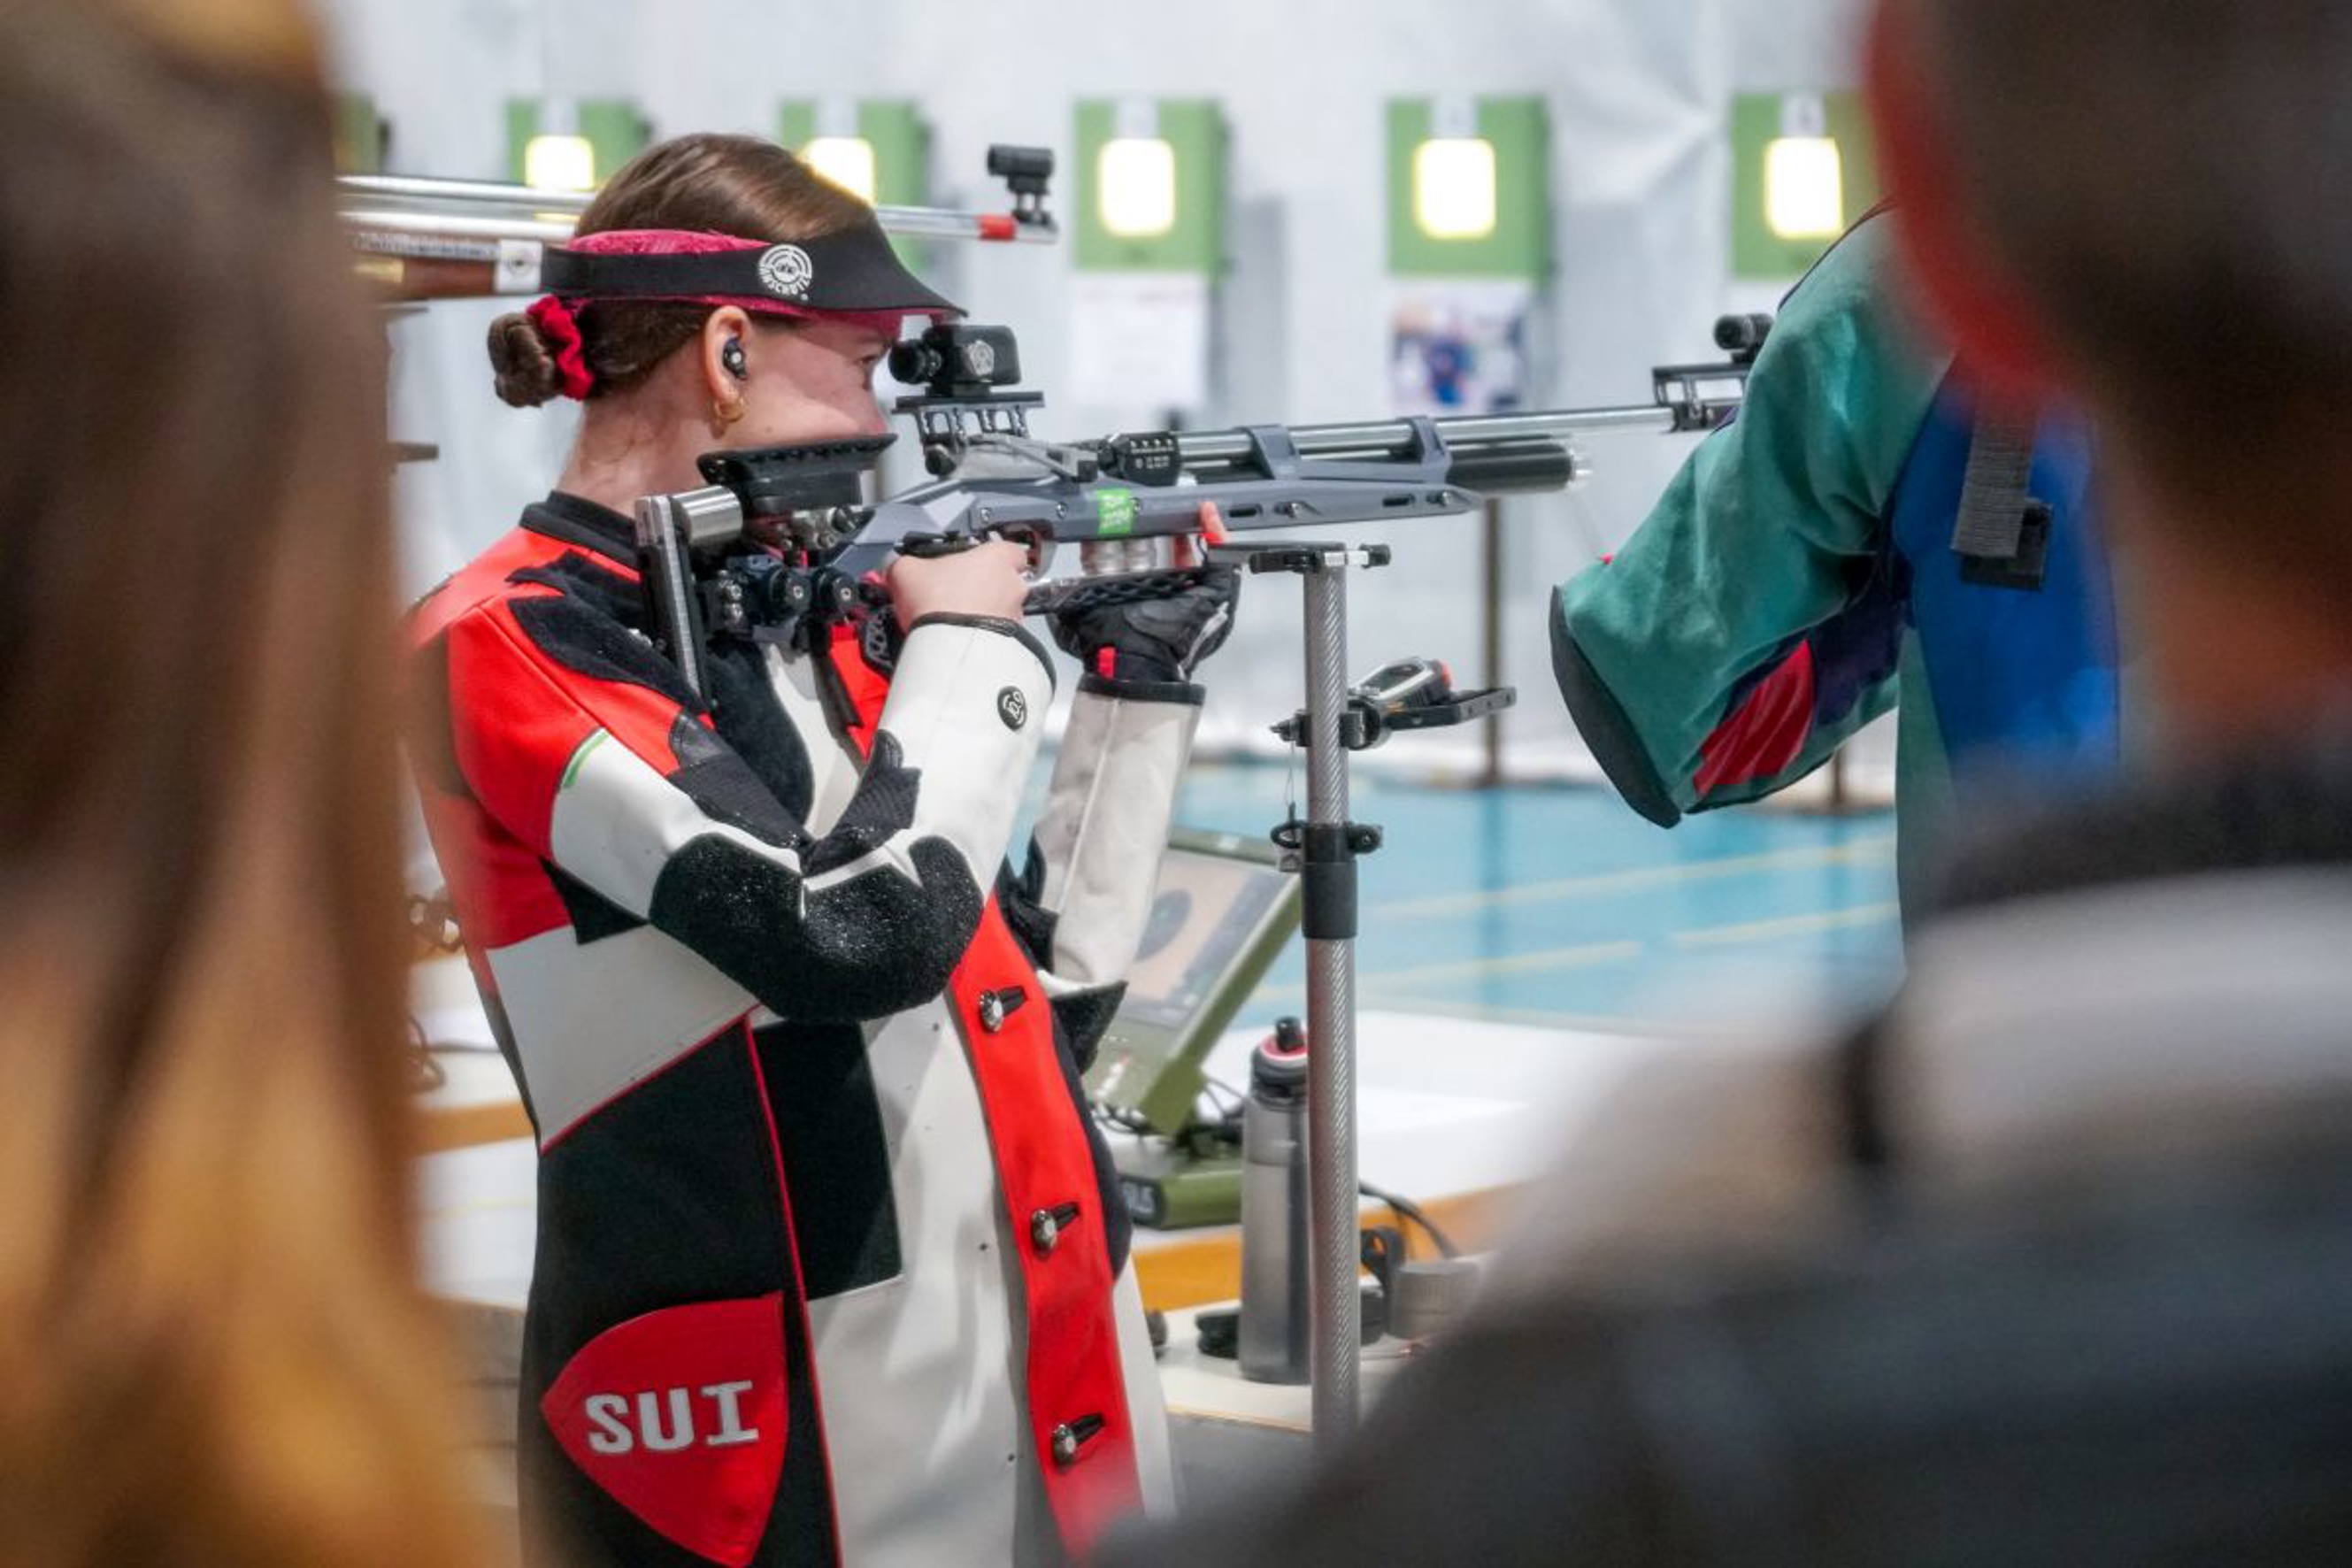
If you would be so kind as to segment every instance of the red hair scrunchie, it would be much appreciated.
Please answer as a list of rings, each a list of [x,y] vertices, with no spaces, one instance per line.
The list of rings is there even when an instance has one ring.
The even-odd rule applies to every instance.
[[[527,310],[528,317],[556,347],[556,363],[562,376],[561,390],[564,396],[576,400],[585,399],[596,381],[584,358],[584,344],[579,323],[571,308],[552,294],[536,300]]]

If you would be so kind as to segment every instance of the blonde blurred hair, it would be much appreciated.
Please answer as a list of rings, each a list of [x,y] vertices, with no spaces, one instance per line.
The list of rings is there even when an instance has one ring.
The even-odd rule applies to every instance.
[[[332,209],[329,116],[308,21],[284,4],[0,0],[0,1557],[9,1568],[123,1564],[444,1564],[482,1560],[456,1448],[449,1359],[415,1286],[400,1042],[404,982],[394,757],[394,658],[380,327],[358,291]]]

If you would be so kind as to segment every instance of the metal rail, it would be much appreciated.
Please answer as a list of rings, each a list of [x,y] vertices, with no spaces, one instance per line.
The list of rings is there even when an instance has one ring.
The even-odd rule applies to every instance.
[[[1544,440],[1558,441],[1579,433],[1614,429],[1661,431],[1673,428],[1673,410],[1662,405],[1630,406],[1445,418],[1434,422],[1449,448]],[[1412,426],[1404,420],[1298,426],[1289,432],[1297,451],[1303,457],[1395,456],[1411,450],[1414,438]],[[1179,458],[1188,468],[1249,459],[1255,450],[1245,433],[1236,430],[1180,433],[1177,437]]]
[[[338,178],[346,225],[354,230],[439,235],[480,241],[513,240],[558,244],[571,236],[575,219],[593,199],[591,194],[486,182],[408,176],[352,175]],[[994,243],[1051,244],[1060,237],[1051,222],[1020,222],[1013,215],[898,205],[878,205],[873,210],[885,231],[902,237],[954,239]]]

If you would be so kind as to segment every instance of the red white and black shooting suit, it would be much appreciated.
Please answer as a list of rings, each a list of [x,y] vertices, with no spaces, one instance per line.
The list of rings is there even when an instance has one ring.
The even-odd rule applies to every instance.
[[[808,653],[739,643],[713,649],[709,710],[647,644],[626,521],[561,493],[417,607],[410,622],[425,689],[439,709],[415,748],[430,827],[465,930],[468,955],[529,1104],[540,1143],[539,1231],[524,1347],[520,1481],[526,1537],[536,1558],[593,1564],[1021,1563],[1058,1561],[1115,1515],[1171,1498],[1166,1428],[1110,1161],[1083,1104],[1079,1075],[1114,1007],[1140,930],[1198,708],[1198,688],[1084,678],[1023,875],[1005,867],[1006,844],[1054,689],[1048,653],[1015,623],[932,616],[915,625],[886,677],[842,627]]]

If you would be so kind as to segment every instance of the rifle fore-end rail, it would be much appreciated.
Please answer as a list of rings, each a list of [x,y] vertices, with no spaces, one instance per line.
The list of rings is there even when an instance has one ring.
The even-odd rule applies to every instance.
[[[1669,432],[1706,427],[1706,409],[1662,398],[1636,406],[1126,436],[1058,446],[1029,439],[1022,420],[961,425],[953,398],[918,403],[923,411],[946,416],[925,427],[928,456],[933,428],[966,431],[947,445],[957,464],[943,479],[861,507],[843,487],[874,468],[893,437],[709,455],[701,462],[709,489],[640,503],[641,554],[656,637],[703,689],[699,646],[708,635],[748,635],[725,624],[753,593],[709,599],[710,579],[740,572],[747,552],[781,549],[810,580],[793,602],[819,617],[881,599],[876,579],[901,552],[937,552],[994,537],[1029,543],[1043,575],[1054,545],[1081,545],[1088,574],[1042,581],[1030,593],[1025,613],[1042,615],[1179,593],[1201,580],[1199,569],[1174,568],[1162,540],[1202,532],[1207,506],[1235,533],[1391,521],[1471,513],[1494,496],[1564,490],[1585,475],[1577,437],[1603,431]],[[1101,568],[1126,557],[1133,569]]]
[[[1559,410],[1438,418],[1430,423],[1447,448],[1458,455],[1477,448],[1530,442],[1568,443],[1577,435],[1611,430],[1665,431],[1671,428],[1671,410],[1656,405],[1642,405],[1582,410]],[[1402,420],[1330,424],[1289,427],[1287,436],[1299,457],[1341,459],[1376,459],[1403,456],[1414,450],[1416,421]],[[1252,455],[1251,433],[1244,429],[1177,433],[1174,437],[1179,456],[1188,470],[1246,461]]]

